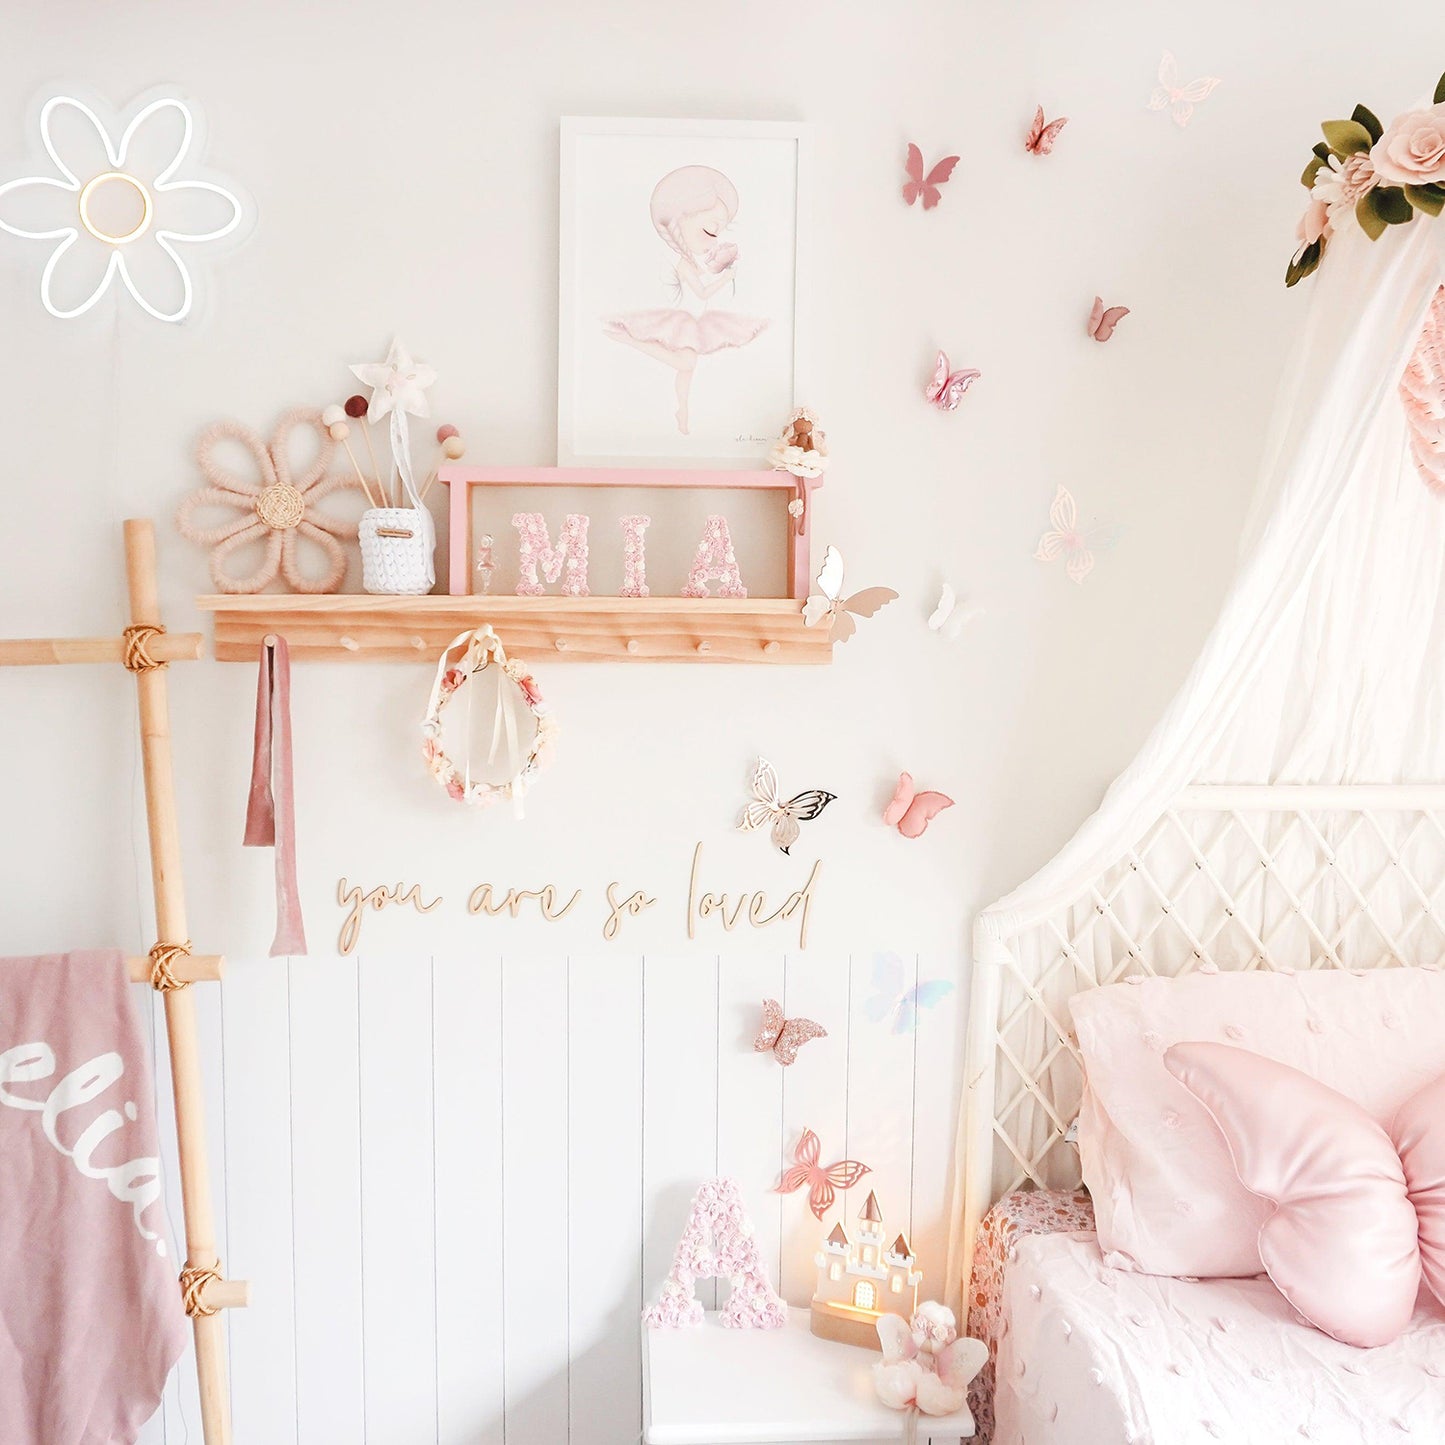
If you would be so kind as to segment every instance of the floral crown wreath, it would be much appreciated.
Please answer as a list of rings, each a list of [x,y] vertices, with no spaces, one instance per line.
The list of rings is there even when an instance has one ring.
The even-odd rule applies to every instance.
[[[1390,226],[1408,224],[1421,212],[1435,218],[1445,207],[1445,78],[1441,76],[1430,107],[1403,113],[1386,129],[1367,107],[1357,104],[1350,119],[1323,122],[1323,137],[1300,178],[1311,197],[1298,229],[1299,245],[1287,269],[1286,284],[1291,287],[1317,269],[1331,236],[1352,218],[1373,241]]]

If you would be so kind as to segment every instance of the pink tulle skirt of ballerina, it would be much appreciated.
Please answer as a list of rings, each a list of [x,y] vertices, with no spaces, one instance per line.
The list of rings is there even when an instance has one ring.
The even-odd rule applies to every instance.
[[[605,333],[616,339],[657,345],[676,353],[692,352],[699,356],[747,345],[767,327],[768,319],[745,316],[725,310],[708,310],[696,316],[682,308],[653,308],[624,313],[604,320]]]

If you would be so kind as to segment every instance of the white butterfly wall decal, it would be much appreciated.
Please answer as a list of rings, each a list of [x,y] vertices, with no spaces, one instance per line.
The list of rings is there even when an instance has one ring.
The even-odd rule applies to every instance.
[[[843,597],[844,571],[843,559],[837,549],[830,545],[826,550],[824,560],[816,579],[818,593],[808,596],[803,608],[804,624],[811,627],[828,618],[831,639],[841,642],[851,637],[856,629],[854,616],[868,618],[898,596],[897,591],[882,587],[866,588],[847,597]]]
[[[1069,491],[1060,484],[1050,509],[1051,528],[1042,535],[1034,555],[1037,560],[1052,562],[1064,558],[1067,577],[1077,583],[1082,583],[1094,567],[1097,553],[1107,551],[1117,544],[1123,529],[1115,524],[1107,524],[1085,531],[1079,529],[1077,504]]]
[[[929,629],[947,640],[956,640],[966,626],[984,614],[985,609],[977,605],[972,605],[958,598],[954,588],[949,582],[943,582],[939,602],[929,616],[927,624]]]
[[[786,801],[781,799],[776,771],[766,759],[759,757],[750,783],[755,800],[746,804],[741,813],[737,826],[740,831],[752,831],[771,824],[771,842],[787,855],[800,834],[800,823],[816,819],[837,796],[822,789],[807,790]]]
[[[941,979],[910,981],[910,971],[898,955],[889,953],[875,956],[872,967],[872,993],[864,1001],[864,1012],[873,1023],[886,1024],[894,1034],[914,1033],[923,1011],[930,1010],[955,989],[952,981]]]
[[[1217,77],[1205,76],[1180,86],[1178,79],[1178,68],[1176,59],[1172,52],[1165,50],[1162,56],[1158,72],[1158,84],[1151,93],[1148,108],[1153,111],[1170,110],[1174,122],[1181,128],[1187,126],[1197,105],[1205,100],[1221,82]]]

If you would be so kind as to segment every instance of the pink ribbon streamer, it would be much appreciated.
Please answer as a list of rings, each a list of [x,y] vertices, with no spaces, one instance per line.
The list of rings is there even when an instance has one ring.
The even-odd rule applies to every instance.
[[[274,847],[277,924],[270,956],[306,956],[307,950],[296,875],[293,767],[290,707],[290,667],[288,646],[283,636],[265,638],[260,651],[252,771],[243,844],[249,847]]]

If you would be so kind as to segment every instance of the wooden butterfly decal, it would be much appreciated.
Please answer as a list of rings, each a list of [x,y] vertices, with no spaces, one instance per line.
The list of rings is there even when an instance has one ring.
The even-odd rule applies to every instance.
[[[813,627],[828,617],[832,640],[844,642],[856,631],[854,616],[868,618],[899,595],[894,590],[882,587],[872,587],[843,598],[844,566],[840,553],[831,544],[826,550],[824,560],[816,579],[818,593],[809,596],[804,605],[803,612],[805,625]]]
[[[1162,56],[1158,72],[1158,84],[1151,93],[1148,108],[1153,111],[1170,110],[1174,122],[1181,128],[1187,126],[1197,105],[1205,100],[1221,82],[1219,78],[1206,76],[1179,86],[1177,61],[1172,52],[1165,50]]]
[[[1050,508],[1051,529],[1042,535],[1034,556],[1040,561],[1053,561],[1064,558],[1067,577],[1080,585],[1094,568],[1097,553],[1111,549],[1122,535],[1122,528],[1116,525],[1107,525],[1084,532],[1079,529],[1076,501],[1068,490],[1060,484]]]
[[[759,1031],[754,1041],[754,1051],[760,1053],[772,1052],[780,1065],[787,1067],[795,1061],[799,1048],[808,1041],[827,1036],[827,1030],[808,1018],[787,1019],[780,1003],[773,999],[763,999],[762,1004],[763,1015]]]
[[[935,208],[941,198],[941,186],[948,181],[960,158],[956,155],[946,157],[935,164],[925,178],[922,153],[915,144],[909,143],[905,165],[908,178],[902,188],[902,195],[906,203],[911,206],[921,196],[924,210]]]
[[[754,800],[744,806],[737,826],[740,831],[752,831],[771,824],[771,842],[785,855],[800,836],[800,823],[816,819],[837,796],[823,790],[808,790],[786,801],[781,800],[775,769],[766,759],[759,757],[751,781]]]
[[[939,410],[949,412],[955,411],[966,391],[983,374],[975,368],[950,371],[950,363],[946,353],[941,350],[937,353],[933,378],[924,388],[925,398]]]
[[[1130,313],[1130,308],[1122,306],[1105,307],[1101,297],[1095,296],[1087,327],[1089,336],[1097,342],[1104,343],[1111,338],[1119,322]]]
[[[845,1159],[825,1168],[819,1165],[821,1148],[818,1136],[805,1126],[795,1152],[795,1164],[784,1171],[781,1181],[775,1192],[782,1194],[792,1193],[806,1186],[809,1190],[809,1205],[816,1218],[821,1221],[835,1202],[837,1192],[850,1189],[872,1170],[859,1162]]]
[[[1034,119],[1025,141],[1025,148],[1030,154],[1049,156],[1059,135],[1068,122],[1068,117],[1061,117],[1046,124],[1043,106],[1038,106]]]
[[[929,616],[927,623],[929,630],[950,641],[956,640],[969,624],[984,614],[985,608],[964,601],[958,597],[954,588],[949,582],[943,582],[939,602]]]
[[[940,812],[955,805],[954,800],[941,792],[916,790],[911,774],[905,771],[900,776],[894,796],[882,813],[884,824],[895,828],[904,837],[914,839],[922,836],[931,820]]]

